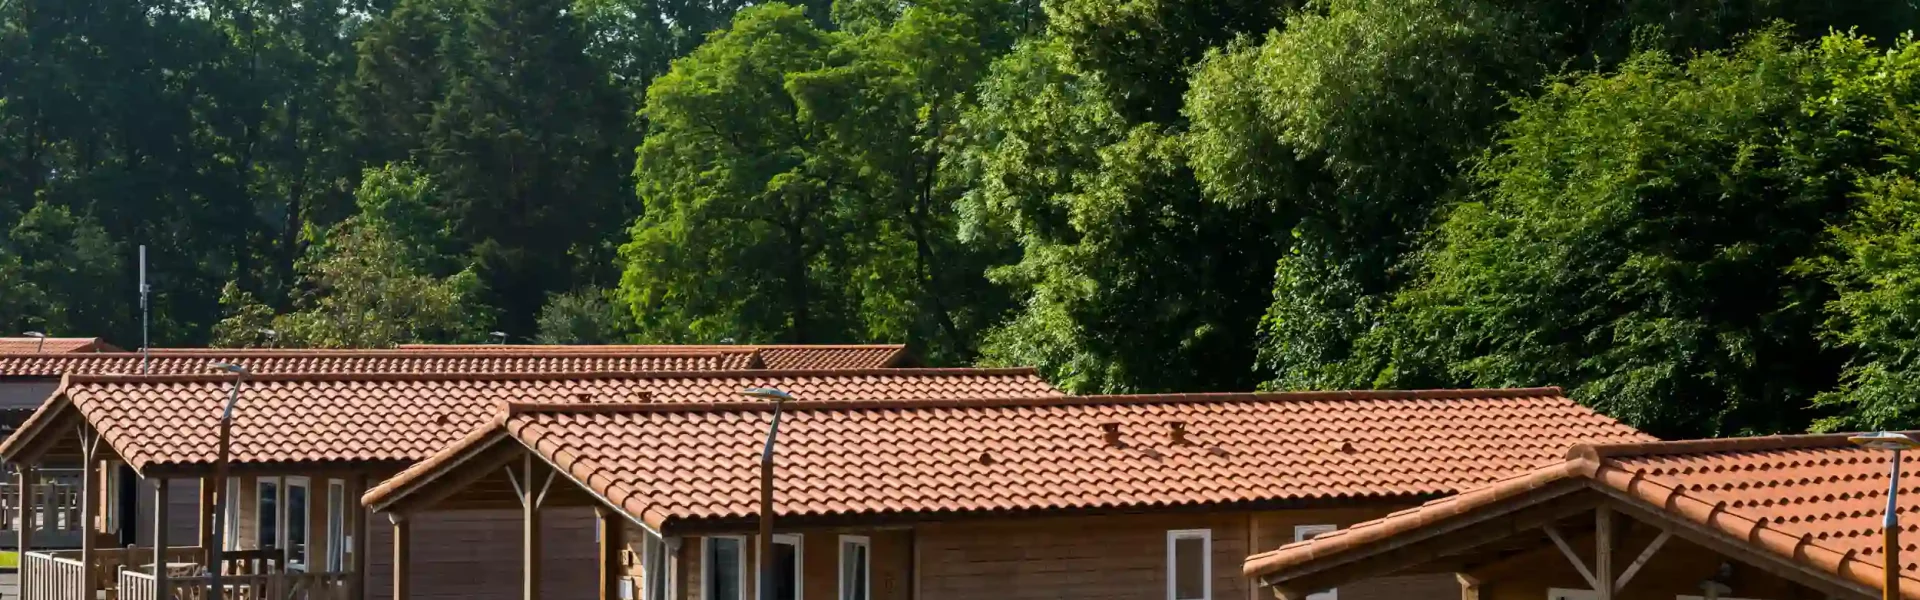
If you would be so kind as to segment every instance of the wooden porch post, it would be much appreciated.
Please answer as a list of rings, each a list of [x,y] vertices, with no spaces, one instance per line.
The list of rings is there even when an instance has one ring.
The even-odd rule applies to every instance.
[[[197,544],[203,552],[207,552],[213,543],[214,517],[213,513],[215,485],[211,477],[202,475],[199,480],[199,490],[197,520]]]
[[[34,521],[36,512],[34,503],[36,492],[33,482],[34,464],[22,462],[16,465],[20,500],[17,507],[19,524],[18,531],[18,552],[23,563],[27,553],[31,551],[32,534],[37,527]],[[19,592],[22,598],[30,597],[29,578],[22,577],[18,579]]]
[[[152,477],[154,508],[154,521],[153,526],[154,566],[153,573],[156,593],[159,598],[171,598],[168,579],[167,558],[168,541],[167,536],[169,525],[168,518],[169,492],[167,478]]]
[[[393,600],[410,600],[410,559],[411,539],[410,523],[402,515],[390,515],[394,526],[393,539],[394,546],[393,559]]]
[[[536,466],[531,454],[522,455],[522,464],[519,477],[510,477],[517,489],[523,509],[523,600],[538,600],[540,596],[541,570],[541,521],[540,506],[545,490],[544,486],[536,490],[533,480]],[[551,484],[551,472],[546,483]]]
[[[371,516],[371,511],[360,504],[359,499],[366,489],[368,477],[363,473],[352,476],[349,480],[348,501],[351,508],[346,510],[346,516],[349,520],[349,541],[346,549],[350,555],[349,600],[364,600],[366,592],[366,575],[369,551],[368,540],[368,522]]]
[[[618,584],[621,566],[619,557],[624,541],[624,517],[602,506],[595,506],[600,535],[599,552],[600,600],[620,600]]]
[[[81,473],[82,480],[81,517],[81,582],[82,598],[93,599],[100,588],[95,567],[97,563],[96,549],[99,525],[96,521],[101,494],[100,490],[99,465],[96,456],[95,436],[82,426],[79,432],[83,459]]]
[[[1613,540],[1614,530],[1611,509],[1603,504],[1597,508],[1595,515],[1596,535],[1595,569],[1594,574],[1597,583],[1596,590],[1599,600],[1613,600],[1615,596],[1613,561]]]

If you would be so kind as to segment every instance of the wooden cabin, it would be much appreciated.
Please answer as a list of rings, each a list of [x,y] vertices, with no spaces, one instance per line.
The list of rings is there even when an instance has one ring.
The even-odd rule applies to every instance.
[[[745,600],[756,597],[759,564],[772,561],[775,600],[1122,599],[1241,600],[1264,594],[1239,569],[1246,556],[1386,515],[1558,460],[1569,443],[1651,441],[1650,437],[1576,404],[1554,389],[1218,394],[787,403],[782,409],[775,460],[772,555],[758,552],[760,453],[774,413],[766,402],[702,404],[595,403],[506,405],[494,420],[364,495],[366,506],[386,514],[401,555],[433,542],[411,524],[438,514],[505,507],[518,510],[524,538],[515,557],[498,557],[523,572],[518,587],[525,599],[549,598],[548,541],[534,534],[555,511],[593,509],[599,521],[595,595],[604,600]],[[1348,600],[1460,597],[1460,583],[1449,574],[1353,580],[1313,598]],[[396,599],[419,595],[397,578]]]
[[[134,600],[199,597],[210,583],[209,547],[223,547],[223,586],[283,599],[387,597],[396,577],[423,598],[509,598],[518,571],[498,568],[498,557],[523,541],[516,511],[480,510],[418,519],[419,532],[436,540],[394,557],[387,527],[370,527],[371,517],[355,501],[367,487],[455,442],[485,423],[503,402],[559,403],[602,402],[700,403],[728,400],[750,387],[779,386],[802,398],[858,399],[1060,395],[1031,369],[873,369],[869,370],[757,370],[591,374],[260,374],[238,379],[231,375],[67,375],[49,401],[0,447],[0,455],[29,479],[44,464],[82,465],[81,520],[88,530],[77,550],[35,551],[30,534],[23,536],[22,587],[29,598]],[[588,597],[595,577],[591,510],[558,513],[534,532],[554,551],[543,558],[557,577],[550,582],[553,598]],[[124,468],[135,474],[145,517],[116,521],[120,490],[109,475]],[[225,483],[216,477],[220,413],[237,389]],[[142,530],[130,546],[120,543],[124,526]],[[214,524],[215,503],[224,506],[225,525]],[[155,567],[155,548],[164,548],[165,568]]]
[[[1424,573],[1456,576],[1474,600],[1783,600],[1881,597],[1885,589],[1887,557],[1883,526],[1892,453],[1855,448],[1844,434],[1578,445],[1561,460],[1479,488],[1353,527],[1350,531],[1293,544],[1250,557],[1242,568],[1278,600],[1313,598],[1313,590],[1386,575]],[[1920,599],[1920,562],[1910,550],[1898,557],[1899,598]],[[1906,484],[1896,510],[1909,514],[1920,508],[1920,496]],[[1910,523],[1899,532],[1910,549],[1916,534]],[[1901,471],[1913,459],[1901,456]]]

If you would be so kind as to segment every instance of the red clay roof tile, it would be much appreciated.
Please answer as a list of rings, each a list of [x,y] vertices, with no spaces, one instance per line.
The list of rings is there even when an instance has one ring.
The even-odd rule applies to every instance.
[[[1640,441],[1653,439],[1566,399],[1555,389],[1103,396],[1006,400],[948,400],[811,403],[789,406],[782,420],[776,503],[783,516],[1114,508],[1362,496],[1410,497],[1454,493],[1557,459],[1569,441]],[[765,402],[712,405],[514,405],[498,426],[607,498],[626,498],[625,510],[660,527],[658,520],[728,520],[756,514],[757,454],[771,415]],[[366,494],[376,508],[396,500],[401,490],[468,448],[453,446]],[[1119,443],[1109,445],[1101,425],[1119,423]],[[1184,423],[1185,443],[1172,442],[1170,423]]]
[[[702,403],[736,399],[748,387],[778,386],[803,401],[974,396],[1025,397],[1060,393],[1030,369],[881,369],[873,370],[788,370],[621,374],[331,374],[261,375],[247,377],[234,420],[232,458],[235,463],[362,461],[416,461],[449,444],[485,421],[498,403],[507,401],[541,403],[613,402]],[[54,400],[41,408],[0,447],[0,456],[12,457],[50,414],[71,405],[133,466],[202,464],[213,460],[218,416],[232,384],[232,376],[68,376]]]
[[[589,345],[575,346],[553,345],[465,345],[443,344],[402,344],[398,348],[412,350],[454,350],[495,352],[530,351],[586,351],[605,352],[656,351],[668,349],[703,351],[734,351],[757,350],[768,369],[863,369],[907,366],[910,359],[905,346],[900,344],[827,345],[821,344],[775,345],[746,344],[702,345]]]
[[[1890,458],[1887,453],[1856,448],[1841,434],[1583,445],[1570,450],[1565,461],[1355,527],[1366,530],[1366,535],[1324,536],[1247,558],[1245,574],[1259,576],[1336,556],[1525,493],[1553,481],[1584,478],[1638,498],[1648,506],[1721,530],[1729,537],[1877,589],[1883,576],[1881,535]],[[1901,587],[1905,597],[1920,598],[1920,555],[1913,554],[1920,524],[1903,523],[1902,571],[1909,584]],[[1920,485],[1905,483],[1901,490],[1900,512],[1920,511]],[[1903,482],[1914,481],[1915,457],[1902,455]]]
[[[122,350],[98,337],[86,338],[47,338],[43,339],[28,337],[0,337],[0,353],[58,353],[81,352],[118,352]]]
[[[225,362],[243,365],[256,373],[550,373],[706,371],[764,368],[761,358],[754,349],[713,350],[585,351],[558,352],[537,350],[501,351],[336,350],[190,349],[155,349],[150,360],[138,353],[128,353],[0,354],[0,376],[53,377],[68,374],[132,374],[187,375],[211,373],[210,362]]]

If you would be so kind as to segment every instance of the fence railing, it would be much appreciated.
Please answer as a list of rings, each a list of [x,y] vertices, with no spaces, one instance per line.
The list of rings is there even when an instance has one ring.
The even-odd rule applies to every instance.
[[[157,586],[156,579],[153,574],[131,569],[123,569],[118,571],[117,584],[117,596],[121,599],[128,599],[157,600],[156,592]]]
[[[85,565],[75,557],[56,556],[52,553],[38,552],[28,552],[20,557],[20,575],[22,584],[23,600],[83,600],[82,582]]]
[[[224,600],[347,600],[348,574],[335,572],[315,573],[282,573],[251,575],[223,575],[221,583]],[[170,578],[167,583],[169,594],[164,600],[207,600],[210,578],[204,575],[190,577]],[[163,600],[150,595],[133,596],[124,590],[119,600]],[[146,575],[148,582],[152,581],[151,575]]]
[[[57,472],[42,476],[39,483],[31,485],[26,491],[32,503],[32,510],[26,523],[22,523],[18,510],[24,499],[21,486],[12,482],[0,482],[0,548],[18,548],[19,532],[23,529],[32,529],[31,545],[35,548],[63,548],[78,547],[83,529],[80,507],[82,494],[79,475]]]

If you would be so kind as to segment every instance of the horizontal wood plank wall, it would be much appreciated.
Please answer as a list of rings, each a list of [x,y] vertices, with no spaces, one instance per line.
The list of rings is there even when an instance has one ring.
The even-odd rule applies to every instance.
[[[423,512],[413,516],[412,595],[419,600],[513,600],[519,598],[522,571],[518,559],[521,517],[517,510]],[[587,508],[554,508],[543,511],[543,600],[596,600],[597,563],[593,512]],[[368,580],[370,600],[390,600],[392,575],[391,527],[385,526],[383,514],[374,516],[382,521],[372,532],[374,552],[369,555]]]
[[[170,546],[198,546],[199,478],[188,479],[169,479],[168,541]],[[142,492],[137,497],[137,518],[136,543],[141,546],[152,546],[152,523],[153,515],[151,490],[145,489],[142,481]]]
[[[792,532],[802,537],[802,587],[804,600],[839,600],[840,538],[841,534],[863,536],[869,539],[871,600],[912,600],[912,532],[904,529],[811,529]],[[678,597],[684,600],[703,600],[705,567],[702,563],[702,537],[686,538],[680,555],[684,574]],[[756,535],[745,535],[748,544],[745,596],[750,599],[757,597],[754,593],[758,572]],[[641,551],[636,538],[630,538],[628,548],[637,553]],[[642,568],[637,562],[627,570],[637,575]],[[990,595],[979,598],[998,598]]]
[[[1009,600],[1164,600],[1166,595],[1166,531],[1178,529],[1210,529],[1212,534],[1213,598],[1227,600],[1247,598],[1247,579],[1240,576],[1239,566],[1247,554],[1247,519],[1244,513],[1196,513],[1192,514],[1054,518],[924,525],[917,529],[921,547],[921,600],[969,600],[988,597]]]
[[[1255,553],[1269,550],[1294,542],[1295,526],[1332,524],[1343,528],[1387,515],[1399,507],[1272,511],[1253,513],[1257,535]],[[1399,600],[1409,598],[1460,598],[1460,586],[1453,574],[1417,574],[1370,579],[1338,587],[1339,600]],[[1261,600],[1272,597],[1267,593]]]

